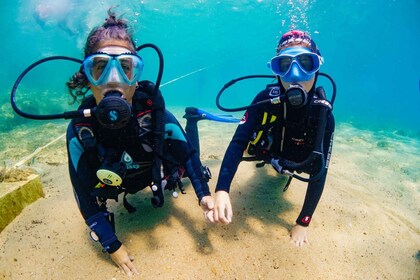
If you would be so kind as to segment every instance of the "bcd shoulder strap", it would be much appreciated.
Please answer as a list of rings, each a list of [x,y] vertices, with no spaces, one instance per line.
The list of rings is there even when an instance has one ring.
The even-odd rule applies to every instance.
[[[139,132],[147,134],[153,133],[151,146],[155,154],[153,164],[152,176],[154,185],[152,189],[153,193],[152,203],[154,207],[162,207],[164,202],[163,189],[161,185],[162,180],[161,173],[164,139],[165,123],[165,103],[162,95],[159,89],[155,91],[155,85],[149,81],[141,81],[133,99],[133,107],[136,118],[138,119],[139,125],[143,125],[143,129]]]
[[[96,137],[94,131],[94,118],[76,118],[71,121],[73,131],[84,148],[84,149],[89,150],[95,149],[97,144]],[[89,96],[81,104],[78,109],[84,109],[93,108],[96,104],[95,100],[93,96]]]

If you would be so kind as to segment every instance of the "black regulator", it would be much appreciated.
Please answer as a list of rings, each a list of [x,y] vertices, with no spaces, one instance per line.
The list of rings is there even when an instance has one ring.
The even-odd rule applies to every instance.
[[[105,94],[103,99],[102,99],[94,110],[94,114],[99,123],[104,127],[108,129],[119,129],[127,126],[132,116],[132,110],[130,106],[125,99],[121,98],[121,93],[117,91],[110,91]]]

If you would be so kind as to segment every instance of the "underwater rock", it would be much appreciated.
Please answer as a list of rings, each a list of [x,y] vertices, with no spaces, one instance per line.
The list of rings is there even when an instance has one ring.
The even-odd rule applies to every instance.
[[[25,181],[8,183],[1,183],[0,186],[0,232],[20,214],[25,207],[40,198],[44,197],[44,193],[42,189],[42,185],[40,179],[38,175],[33,174],[27,177]]]

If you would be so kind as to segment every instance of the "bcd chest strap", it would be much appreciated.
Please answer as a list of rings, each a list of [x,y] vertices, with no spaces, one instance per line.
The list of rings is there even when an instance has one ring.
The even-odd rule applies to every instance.
[[[248,154],[256,158],[264,160],[269,155],[269,151],[273,143],[273,134],[272,136],[274,126],[277,119],[277,117],[274,113],[263,111],[261,118],[261,123],[253,134],[251,140],[248,145],[247,150]]]
[[[328,115],[333,108],[329,101],[325,99],[325,94],[322,88],[317,88],[307,107],[300,109],[296,113],[300,115],[291,118],[287,115],[290,113],[286,103],[279,104],[282,108],[276,107],[273,112],[272,105],[269,110],[263,111],[260,124],[253,134],[247,149],[248,153],[254,157],[242,158],[248,161],[261,160],[257,167],[263,166],[267,163],[271,164],[275,162],[277,166],[276,170],[280,173],[295,177],[301,180],[305,178],[293,175],[293,171],[298,171],[313,172],[314,167],[307,168],[310,166],[320,166],[322,170],[324,164],[323,153],[323,138]],[[294,162],[281,157],[285,143],[290,143],[294,143],[298,147],[307,143],[311,150],[306,152],[306,159],[304,158],[298,162]],[[322,160],[323,164],[315,164],[314,161],[318,162]],[[317,173],[316,180],[322,173],[321,171]],[[296,151],[301,150],[296,147]]]

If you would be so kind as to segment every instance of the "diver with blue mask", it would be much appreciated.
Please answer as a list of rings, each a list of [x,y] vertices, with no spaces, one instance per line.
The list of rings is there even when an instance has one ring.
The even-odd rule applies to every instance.
[[[217,223],[228,224],[232,221],[233,213],[229,195],[230,186],[241,161],[261,161],[257,164],[258,168],[270,163],[279,174],[290,176],[284,188],[284,192],[288,188],[292,177],[308,183],[308,187],[302,209],[290,233],[291,241],[297,246],[302,246],[308,242],[306,229],[309,225],[316,207],[322,194],[325,182],[332,149],[333,137],[335,124],[331,108],[335,98],[335,84],[331,77],[318,71],[324,61],[315,43],[307,33],[297,30],[293,30],[286,33],[281,37],[276,54],[267,64],[275,75],[255,75],[242,77],[231,81],[224,86],[217,96],[216,103],[221,110],[230,112],[242,110],[246,111],[226,151],[220,170],[216,188],[214,212],[214,218]],[[220,95],[226,89],[241,80],[249,78],[275,78],[277,82],[269,85],[257,95],[249,106],[232,109],[222,107],[219,102]],[[317,78],[321,75],[327,77],[333,85],[333,97],[329,102],[322,87],[316,87]],[[300,173],[309,174],[308,178],[302,177]]]
[[[150,186],[153,196],[150,201],[154,207],[162,207],[164,200],[164,190],[172,190],[175,197],[177,188],[184,193],[181,178],[189,177],[205,219],[213,220],[213,201],[207,183],[210,177],[201,163],[198,153],[175,117],[165,109],[165,103],[159,89],[163,68],[163,59],[159,49],[150,43],[136,47],[132,34],[125,20],[119,18],[110,10],[104,24],[93,29],[88,36],[84,51],[84,60],[58,56],[42,59],[28,67],[18,78],[12,90],[11,101],[13,109],[21,116],[40,120],[66,118],[71,120],[66,134],[69,172],[76,202],[83,217],[90,230],[90,237],[99,243],[119,268],[128,275],[139,273],[127,248],[119,239],[115,230],[114,215],[107,210],[107,199],[114,199],[118,201],[119,195],[123,195],[123,204],[129,213],[136,210],[128,201],[126,197]],[[40,63],[56,59],[63,59],[81,63],[80,70],[73,75],[66,84],[73,101],[81,103],[77,110],[53,115],[36,115],[23,112],[15,104],[16,89],[24,76]],[[156,83],[140,79],[144,64],[138,52],[145,47],[154,48],[159,55],[160,63]]]
[[[186,176],[190,179],[205,217],[212,217],[213,202],[207,183],[209,178],[205,176],[199,156],[175,117],[165,109],[164,100],[158,89],[163,68],[162,58],[156,85],[149,81],[139,81],[144,64],[142,59],[137,53],[143,45],[136,49],[132,36],[128,31],[126,23],[109,12],[109,17],[103,25],[92,30],[87,39],[85,49],[85,55],[81,69],[66,83],[74,100],[81,101],[79,112],[89,111],[94,117],[90,118],[82,117],[72,119],[67,131],[67,140],[69,171],[77,203],[84,219],[91,230],[92,239],[99,242],[115,263],[128,275],[138,273],[127,249],[118,238],[114,229],[113,214],[107,211],[106,199],[117,199],[123,193],[123,204],[130,213],[136,210],[129,202],[126,197],[150,186],[153,194],[151,201],[154,207],[162,207],[164,200],[163,189],[172,190],[175,196],[177,187],[183,192],[182,177]],[[93,94],[85,96],[88,91]]]

